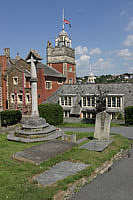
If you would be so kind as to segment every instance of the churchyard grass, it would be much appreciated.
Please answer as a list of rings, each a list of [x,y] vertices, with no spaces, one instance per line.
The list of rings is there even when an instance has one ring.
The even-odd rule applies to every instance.
[[[8,141],[6,138],[7,134],[0,134],[0,200],[32,200],[49,200],[60,190],[66,190],[69,184],[72,183],[81,178],[90,176],[93,171],[103,163],[107,160],[111,159],[114,155],[122,149],[127,149],[132,141],[130,141],[118,135],[113,136],[114,141],[110,146],[101,153],[97,152],[89,151],[85,149],[79,149],[77,146],[68,151],[49,160],[44,162],[38,166],[33,164],[29,163],[20,162],[13,160],[11,156],[15,153],[31,146],[36,145],[36,143],[32,144],[27,144],[15,142]],[[70,176],[63,180],[58,182],[52,186],[46,187],[41,186],[37,185],[36,181],[33,181],[32,177],[43,172],[55,164],[65,160],[68,161],[78,162],[82,162],[87,164],[91,164],[91,166],[73,176]],[[87,133],[76,133],[77,137],[81,139],[81,135],[85,134],[84,137],[88,137]],[[89,136],[93,136],[91,132]],[[70,132],[67,134],[71,134]]]

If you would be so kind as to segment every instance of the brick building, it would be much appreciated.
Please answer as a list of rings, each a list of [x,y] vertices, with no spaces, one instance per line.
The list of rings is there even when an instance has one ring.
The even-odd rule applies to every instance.
[[[10,58],[10,49],[6,47],[5,51],[5,55],[0,56],[0,89],[0,109],[4,110],[9,109],[17,109],[21,110],[24,114],[30,114],[31,110],[31,97],[32,99],[31,92],[31,87],[30,82],[31,76],[30,71],[31,67],[29,63],[27,62],[30,57],[30,53],[32,52],[32,53],[37,61],[36,65],[38,81],[37,85],[38,99],[38,104],[40,104],[44,101],[61,86],[65,82],[66,78],[64,75],[55,69],[43,64],[40,62],[42,59],[39,54],[35,50],[31,50],[27,56],[26,60],[22,59],[18,54],[15,59]]]

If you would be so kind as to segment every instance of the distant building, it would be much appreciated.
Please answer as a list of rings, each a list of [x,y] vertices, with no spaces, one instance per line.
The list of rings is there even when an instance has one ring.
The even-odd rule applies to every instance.
[[[94,73],[90,71],[88,77],[87,83],[95,83],[95,82],[96,76],[95,78]]]
[[[106,111],[111,114],[112,119],[117,118],[118,114],[118,113],[122,113],[123,116],[124,112],[124,108],[128,106],[133,106],[133,84],[131,83],[107,83],[105,84],[94,84],[68,85],[64,85],[58,89],[55,93],[48,98],[46,102],[50,102],[58,103],[63,107],[64,113],[64,118],[66,118],[71,121],[75,118],[80,119],[93,118],[95,117],[96,101],[96,100],[100,93],[100,91],[104,92],[106,96]]]

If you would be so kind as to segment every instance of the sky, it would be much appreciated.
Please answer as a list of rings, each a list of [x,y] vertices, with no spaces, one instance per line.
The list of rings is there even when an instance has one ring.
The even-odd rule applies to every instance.
[[[0,0],[0,55],[4,55],[4,48],[10,48],[10,56],[15,59],[17,52],[24,60],[31,49],[36,49],[43,59],[42,63],[46,63],[46,48],[48,39],[54,47],[55,43],[55,38],[62,29],[62,11],[64,7],[65,17],[71,24],[71,29],[66,23],[65,30],[72,37],[72,46],[75,50],[76,68],[77,76],[87,76],[91,69],[96,76],[110,74],[133,73],[133,0],[5,0],[7,1]]]

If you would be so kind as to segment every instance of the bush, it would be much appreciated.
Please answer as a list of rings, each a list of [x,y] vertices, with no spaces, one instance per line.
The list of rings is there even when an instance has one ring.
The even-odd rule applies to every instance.
[[[129,125],[133,125],[133,106],[128,106],[130,107],[126,107],[125,110],[125,124]]]
[[[51,103],[47,104],[43,104],[39,105],[39,111],[40,117],[45,118],[48,123],[52,125],[58,125],[63,123],[63,108],[58,104]]]
[[[116,114],[116,119],[119,120],[124,120],[124,118],[123,113],[119,112],[117,113]]]
[[[4,110],[6,111],[2,111],[0,114],[1,114],[1,124],[2,126],[6,126],[16,124],[22,119],[22,113],[18,110]]]

